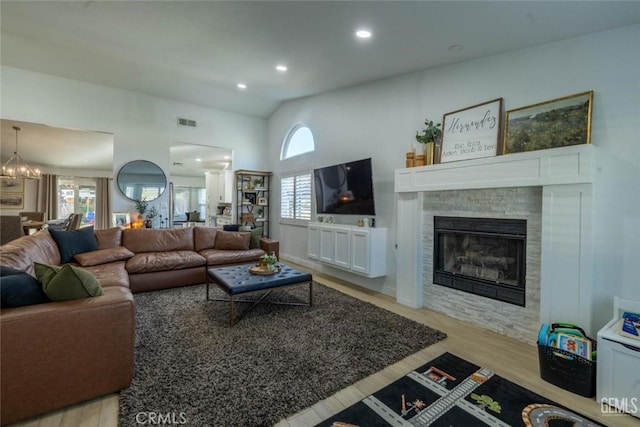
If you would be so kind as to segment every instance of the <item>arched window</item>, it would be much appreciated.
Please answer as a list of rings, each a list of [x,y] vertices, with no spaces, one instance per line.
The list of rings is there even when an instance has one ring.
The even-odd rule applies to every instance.
[[[291,128],[283,142],[281,154],[281,160],[293,157],[305,153],[315,151],[315,145],[313,135],[309,127],[303,124],[297,124]]]

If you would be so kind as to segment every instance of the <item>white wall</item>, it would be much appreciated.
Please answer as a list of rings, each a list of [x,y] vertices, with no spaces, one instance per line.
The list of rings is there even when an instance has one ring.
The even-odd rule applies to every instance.
[[[151,96],[139,93],[2,66],[1,75],[2,98],[0,116],[5,119],[32,122],[61,127],[108,132],[114,134],[114,156],[113,175],[128,161],[142,159],[154,162],[162,168],[170,181],[169,164],[169,147],[172,142],[180,142],[234,149],[234,168],[266,170],[266,120],[258,118]],[[129,211],[132,203],[120,195],[119,191],[113,191],[113,211]],[[197,129],[176,126],[177,116],[197,120]],[[166,191],[156,204],[158,208],[166,210],[168,205],[168,195]]]
[[[389,227],[388,274],[383,283],[372,282],[332,270],[336,275],[387,293],[395,290],[396,252],[395,196],[393,192],[393,170],[404,167],[405,156],[425,118],[441,121],[443,114],[503,96],[505,111],[523,106],[594,89],[592,142],[598,149],[599,164],[595,195],[594,240],[597,263],[593,266],[595,279],[593,325],[600,327],[611,315],[613,295],[638,299],[638,282],[637,255],[640,251],[640,142],[638,124],[640,117],[640,56],[633,49],[640,41],[640,24],[629,27],[428,70],[343,90],[286,102],[270,117],[268,124],[269,157],[275,175],[273,200],[279,200],[279,177],[288,171],[307,169],[364,157],[373,157],[377,220],[379,225]],[[288,129],[297,122],[305,122],[315,133],[316,152],[279,162],[281,143]],[[306,253],[306,229],[273,223],[273,237],[281,239],[281,253],[307,261],[302,254]]]

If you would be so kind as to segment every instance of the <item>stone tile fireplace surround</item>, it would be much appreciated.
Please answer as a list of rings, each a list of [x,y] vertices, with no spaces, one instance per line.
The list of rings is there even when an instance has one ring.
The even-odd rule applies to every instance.
[[[540,322],[563,321],[581,324],[591,335],[592,290],[591,201],[595,146],[581,145],[540,151],[396,170],[395,175],[395,190],[397,194],[398,250],[397,302],[413,307],[426,307],[530,343],[535,343]],[[527,219],[526,264],[526,305],[522,307],[433,284],[433,216]]]

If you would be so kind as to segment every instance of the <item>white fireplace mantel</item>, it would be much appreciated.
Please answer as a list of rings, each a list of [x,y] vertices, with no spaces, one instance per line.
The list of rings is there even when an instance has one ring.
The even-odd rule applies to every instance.
[[[593,167],[594,145],[578,145],[547,150],[512,154],[493,157],[396,170],[395,175],[395,192],[414,192],[508,187],[539,186],[569,184],[591,183],[593,178]]]
[[[592,207],[592,186],[595,175],[595,163],[596,147],[588,144],[560,148],[395,170],[395,191],[397,195],[398,260],[397,301],[408,306],[423,307],[423,256],[422,252],[423,220],[423,193],[433,191],[535,186],[542,186],[542,216],[540,322],[565,321],[579,324],[591,334],[592,300],[592,271],[593,259],[591,223]]]

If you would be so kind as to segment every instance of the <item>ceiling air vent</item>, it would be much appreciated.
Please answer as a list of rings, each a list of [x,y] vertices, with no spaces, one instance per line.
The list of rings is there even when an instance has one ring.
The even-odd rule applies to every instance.
[[[197,126],[197,124],[195,120],[185,119],[187,118],[182,118],[178,117],[178,126],[182,126],[195,127]]]

